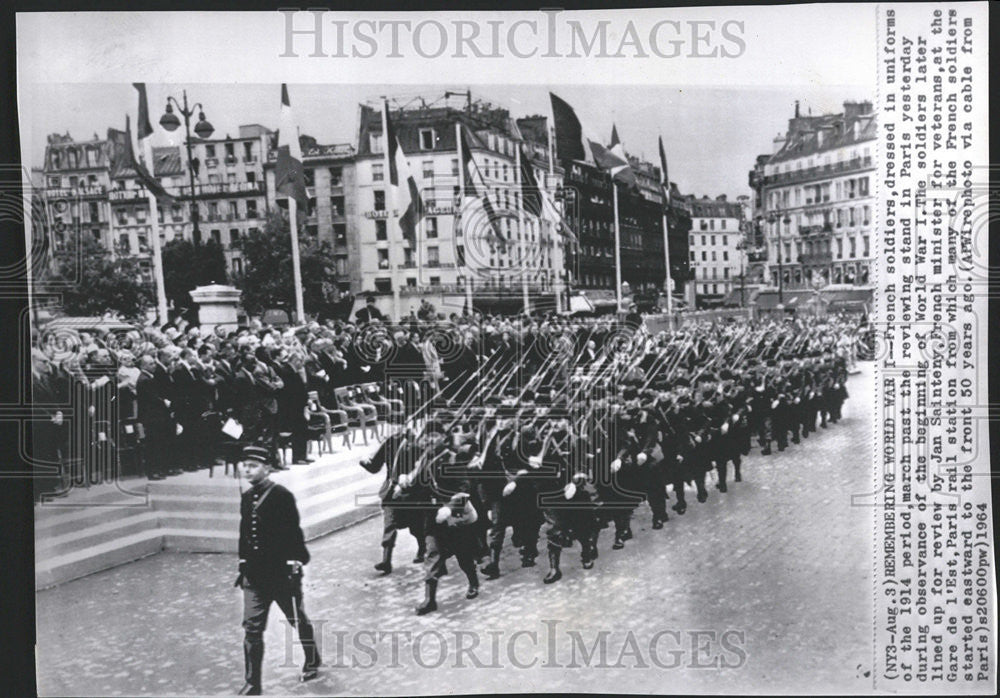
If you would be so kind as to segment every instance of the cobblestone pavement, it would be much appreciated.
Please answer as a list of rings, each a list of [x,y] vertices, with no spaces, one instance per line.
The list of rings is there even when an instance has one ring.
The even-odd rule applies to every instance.
[[[511,692],[703,693],[721,691],[748,693],[844,692],[870,689],[872,594],[872,515],[867,507],[852,507],[850,495],[870,492],[872,395],[871,364],[863,364],[863,374],[852,376],[843,420],[781,453],[762,458],[756,448],[745,462],[743,480],[723,495],[711,487],[708,503],[698,505],[691,492],[687,514],[672,517],[661,531],[651,530],[648,507],[641,506],[632,525],[636,536],[622,551],[612,551],[610,531],[602,533],[595,569],[581,570],[578,549],[563,553],[563,581],[543,586],[544,554],[536,568],[523,570],[509,550],[502,562],[503,577],[483,583],[479,599],[465,601],[464,577],[453,562],[440,587],[438,612],[421,618],[412,613],[422,594],[421,567],[410,562],[416,547],[408,533],[400,536],[393,575],[382,578],[371,568],[379,555],[380,522],[377,518],[310,543],[313,561],[307,568],[305,604],[320,633],[326,667],[315,682],[295,683],[302,652],[276,605],[266,635],[264,693],[298,695]],[[166,553],[37,593],[39,692],[44,695],[231,695],[242,684],[241,592],[233,588],[235,556]]]

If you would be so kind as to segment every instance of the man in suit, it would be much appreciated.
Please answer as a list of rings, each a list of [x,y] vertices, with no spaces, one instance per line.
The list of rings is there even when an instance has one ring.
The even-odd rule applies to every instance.
[[[242,494],[239,548],[239,574],[236,583],[244,592],[243,626],[244,630],[245,683],[238,695],[261,695],[261,672],[264,650],[263,636],[271,603],[276,602],[292,626],[296,626],[306,659],[299,679],[306,681],[317,677],[321,660],[316,643],[314,631],[303,606],[302,583],[303,568],[311,559],[305,544],[295,498],[290,491],[269,479],[268,452],[260,447],[247,447],[239,468],[251,487]]]
[[[366,297],[366,306],[358,310],[355,314],[356,320],[360,326],[366,325],[375,320],[385,323],[388,321],[380,310],[376,307],[374,295]]]
[[[140,360],[140,373],[136,386],[136,396],[139,420],[145,432],[144,445],[144,463],[147,477],[152,480],[163,479],[170,468],[166,458],[170,452],[170,443],[173,437],[174,428],[171,415],[169,399],[163,395],[160,382],[155,378],[156,361],[151,355],[143,355]]]

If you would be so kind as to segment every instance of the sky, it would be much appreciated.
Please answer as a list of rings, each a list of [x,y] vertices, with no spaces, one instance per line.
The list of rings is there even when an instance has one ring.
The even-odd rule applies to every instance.
[[[302,133],[315,137],[320,144],[355,142],[360,102],[376,103],[383,94],[402,103],[422,97],[430,104],[443,97],[445,90],[472,90],[473,97],[509,109],[513,117],[550,113],[549,90],[571,103],[590,137],[608,142],[614,124],[627,151],[656,163],[658,135],[663,136],[671,180],[686,194],[734,197],[750,193],[746,178],[758,154],[771,152],[774,136],[785,131],[798,99],[802,115],[840,112],[844,101],[875,100],[873,85],[824,86],[812,88],[717,88],[569,85],[467,85],[387,86],[289,83],[290,100]],[[19,92],[20,129],[28,151],[22,155],[27,165],[41,167],[48,133],[69,133],[76,139],[104,138],[108,127],[124,128],[126,113],[135,121],[137,93],[129,83],[112,84],[33,84]],[[183,128],[169,134],[157,124],[169,94],[179,99],[186,88],[190,103],[200,102],[215,131],[213,138],[238,135],[238,125],[256,123],[276,129],[280,99],[279,84],[201,84],[181,85],[153,84],[147,85],[155,145],[183,144]]]

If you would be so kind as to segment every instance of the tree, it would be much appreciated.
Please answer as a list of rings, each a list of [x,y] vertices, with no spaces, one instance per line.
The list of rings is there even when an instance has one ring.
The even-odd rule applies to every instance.
[[[280,308],[292,313],[295,308],[289,221],[278,211],[271,213],[263,229],[245,237],[242,243],[244,272],[233,281],[242,290],[242,305],[249,314],[258,315],[269,308]],[[333,312],[337,301],[336,275],[331,248],[328,242],[320,242],[300,232],[299,244],[304,306],[307,315]]]
[[[164,282],[167,299],[177,308],[191,308],[195,305],[188,293],[196,287],[213,283],[223,284],[228,283],[225,257],[221,246],[213,240],[197,247],[188,240],[175,239],[167,243],[161,250],[164,272]]]
[[[71,244],[56,252],[54,258],[54,271],[38,281],[39,290],[44,293],[60,294],[62,301],[62,307],[67,314],[74,316],[100,316],[110,313],[124,320],[133,321],[143,321],[147,310],[155,304],[152,284],[143,280],[138,262],[134,257],[112,257],[110,252],[91,236],[80,236],[78,245]]]

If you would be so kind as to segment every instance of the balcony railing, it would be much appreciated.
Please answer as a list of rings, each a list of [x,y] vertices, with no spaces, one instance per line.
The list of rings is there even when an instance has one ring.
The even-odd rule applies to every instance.
[[[811,253],[804,253],[799,256],[800,263],[805,264],[830,264],[833,260],[833,256],[832,252],[813,252]]]
[[[872,166],[872,160],[870,156],[865,158],[858,157],[850,160],[833,163],[829,166],[816,166],[768,175],[763,178],[763,184],[766,186],[824,177],[834,173],[844,173]]]

